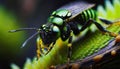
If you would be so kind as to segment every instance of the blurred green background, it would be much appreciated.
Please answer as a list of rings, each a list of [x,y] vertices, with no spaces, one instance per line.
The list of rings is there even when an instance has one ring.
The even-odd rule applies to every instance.
[[[13,63],[14,63],[22,67],[27,57],[32,58],[36,55],[36,38],[33,38],[24,48],[20,48],[22,44],[25,40],[26,39],[31,35],[35,33],[35,31],[24,31],[13,33],[8,33],[9,30],[21,28],[27,27],[27,28],[31,27],[35,27],[39,28],[41,24],[46,23],[47,20],[51,13],[58,8],[63,5],[76,0],[43,0],[0,0],[0,69],[10,69],[10,64]],[[86,0],[86,1],[94,3],[98,4],[96,5],[103,4],[104,0]]]

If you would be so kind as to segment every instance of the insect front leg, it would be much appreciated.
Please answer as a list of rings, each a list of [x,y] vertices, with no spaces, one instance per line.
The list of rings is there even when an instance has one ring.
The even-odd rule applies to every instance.
[[[36,49],[37,61],[39,59],[42,53],[41,52],[42,48],[41,47],[41,41],[39,37],[37,39],[37,49]]]
[[[54,42],[52,43],[51,43],[49,48],[48,49],[47,53],[44,54],[47,55],[51,50],[54,46],[55,42]]]
[[[68,52],[67,57],[67,68],[69,69],[70,60],[72,52],[72,31],[71,34],[69,38],[67,46],[68,46],[68,51],[67,54]]]
[[[69,69],[70,60],[72,52],[72,40],[73,32],[68,24],[65,25],[67,26],[63,27],[67,29],[63,29],[61,32],[61,39],[64,41],[68,39],[68,44],[67,45],[68,49],[67,56],[67,68]]]

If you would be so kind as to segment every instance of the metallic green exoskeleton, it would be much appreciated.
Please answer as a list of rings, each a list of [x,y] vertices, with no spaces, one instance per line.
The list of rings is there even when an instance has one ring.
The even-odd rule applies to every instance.
[[[95,11],[91,9],[93,8],[95,4],[91,4],[84,2],[73,2],[69,4],[64,6],[53,12],[49,18],[48,17],[48,21],[45,25],[44,23],[40,28],[23,28],[16,30],[12,30],[9,32],[14,32],[24,30],[30,29],[39,31],[33,35],[29,38],[23,43],[22,47],[24,47],[27,42],[36,35],[38,35],[37,42],[37,56],[38,58],[42,55],[49,53],[49,52],[52,48],[56,42],[57,39],[60,38],[64,41],[68,39],[68,62],[69,64],[71,54],[72,40],[72,36],[73,38],[72,32],[74,35],[78,35],[78,34],[83,31],[92,24],[92,23],[96,25],[96,26],[100,31],[110,33],[110,34],[112,33],[108,31],[104,28],[97,22],[96,21],[97,15]],[[108,21],[103,19],[99,19],[102,21],[106,23],[106,24],[110,24],[111,22]]]

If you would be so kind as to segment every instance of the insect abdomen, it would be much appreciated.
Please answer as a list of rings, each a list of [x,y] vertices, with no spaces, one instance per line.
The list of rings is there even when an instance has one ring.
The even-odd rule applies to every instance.
[[[73,20],[74,21],[69,23],[69,24],[71,28],[72,29],[74,34],[76,35],[80,33],[80,30],[83,25],[90,19],[96,20],[96,16],[97,16],[95,11],[91,9],[90,9],[83,11],[83,12],[76,16]]]
[[[89,9],[84,11],[76,17],[75,20],[77,22],[81,25],[84,25],[90,18],[94,20],[96,20],[96,15],[97,17],[95,10]]]

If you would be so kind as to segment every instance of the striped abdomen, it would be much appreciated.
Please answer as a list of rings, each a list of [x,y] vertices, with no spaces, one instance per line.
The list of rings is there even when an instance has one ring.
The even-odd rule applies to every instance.
[[[90,18],[94,20],[96,20],[96,16],[97,16],[95,11],[91,9],[90,9],[83,11],[83,12],[76,17],[75,16],[75,21],[82,25],[84,25]]]
[[[83,25],[90,19],[96,20],[96,18],[97,16],[95,11],[91,9],[87,9],[89,10],[86,10],[81,13],[74,18],[72,22],[68,23],[73,31],[74,34],[76,35],[80,33],[80,30]]]

